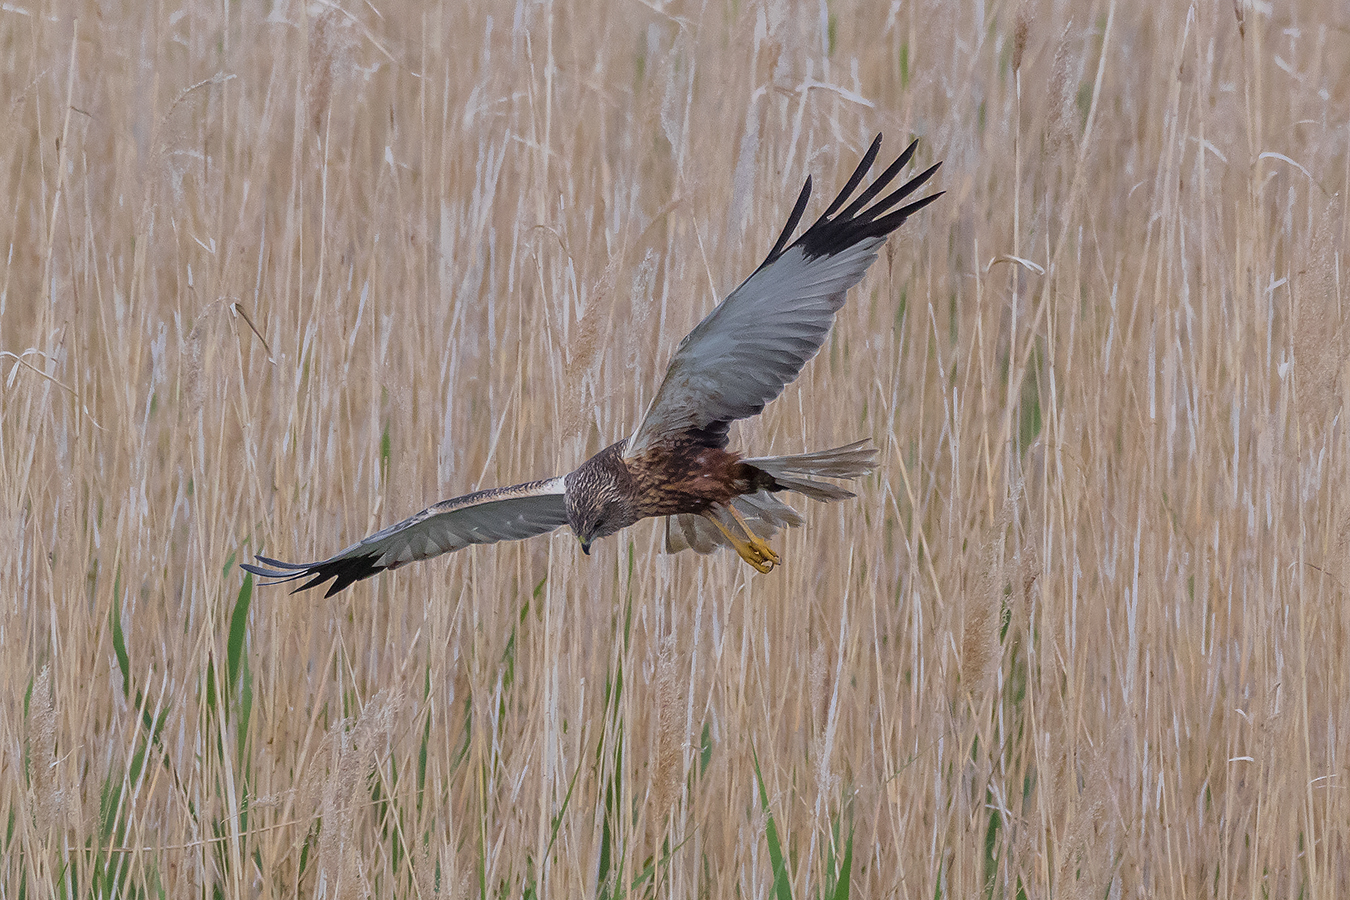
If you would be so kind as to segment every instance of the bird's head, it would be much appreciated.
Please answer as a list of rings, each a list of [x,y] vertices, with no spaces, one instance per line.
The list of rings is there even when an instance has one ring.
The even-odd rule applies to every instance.
[[[579,540],[583,551],[589,555],[590,545],[596,539],[610,535],[636,522],[640,517],[634,510],[634,498],[624,489],[627,479],[620,478],[618,473],[603,465],[592,465],[593,460],[567,476],[565,497],[569,525]]]

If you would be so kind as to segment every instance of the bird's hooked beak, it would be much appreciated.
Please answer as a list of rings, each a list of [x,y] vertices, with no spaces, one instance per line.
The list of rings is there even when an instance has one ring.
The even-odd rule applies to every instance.
[[[580,545],[582,550],[585,555],[589,555],[590,551],[591,541],[589,540],[579,538]]]

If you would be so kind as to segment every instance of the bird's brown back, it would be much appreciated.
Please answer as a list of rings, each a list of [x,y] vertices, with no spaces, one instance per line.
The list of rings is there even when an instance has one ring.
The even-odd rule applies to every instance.
[[[739,455],[722,449],[689,443],[659,444],[637,458],[626,461],[637,491],[639,510],[643,516],[662,516],[686,513],[703,513],[716,504],[726,503],[735,497],[757,489],[754,476],[756,471],[741,463]]]

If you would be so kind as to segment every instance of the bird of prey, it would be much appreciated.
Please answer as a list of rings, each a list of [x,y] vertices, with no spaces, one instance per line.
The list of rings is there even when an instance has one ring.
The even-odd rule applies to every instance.
[[[852,480],[875,469],[876,453],[864,440],[834,449],[797,455],[747,458],[727,449],[729,423],[758,414],[792,382],[821,347],[849,290],[861,280],[889,234],[941,192],[900,205],[933,176],[939,162],[883,196],[916,151],[913,142],[881,175],[854,197],[881,149],[879,134],[835,200],[801,236],[791,241],[812,193],[809,176],[776,243],[758,268],[682,340],[651,405],[632,435],[600,451],[568,475],[477,492],[441,502],[320,562],[293,564],[262,556],[242,567],[272,584],[301,580],[298,591],[332,582],[326,597],[379,572],[477,544],[524,539],[568,525],[588,555],[592,542],[649,517],[665,517],[667,550],[709,552],[719,545],[729,546],[758,572],[769,573],[781,560],[765,539],[784,526],[802,524],[802,517],[774,495],[787,490],[824,502],[854,497],[849,490],[821,479]]]

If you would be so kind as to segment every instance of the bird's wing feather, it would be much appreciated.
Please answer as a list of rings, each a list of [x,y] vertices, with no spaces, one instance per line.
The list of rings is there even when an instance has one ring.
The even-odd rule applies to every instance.
[[[402,522],[379,531],[324,561],[300,564],[288,563],[262,556],[257,557],[259,564],[242,564],[242,568],[273,583],[309,579],[295,590],[304,590],[334,579],[325,596],[331,596],[357,581],[382,571],[477,544],[524,539],[554,530],[567,522],[563,477],[558,477],[507,487],[481,491],[435,504]]]
[[[934,194],[893,210],[894,206],[923,185],[938,168],[936,164],[873,204],[873,199],[889,185],[914,153],[914,143],[850,204],[850,198],[875,160],[882,139],[878,136],[844,188],[825,213],[797,241],[787,244],[802,216],[812,187],[809,177],[777,243],[759,268],[726,298],[681,342],[652,404],[626,447],[625,458],[637,458],[657,444],[678,435],[716,446],[725,446],[729,422],[756,415],[790,383],[821,347],[849,288],[860,281],[890,232],[941,194]]]

